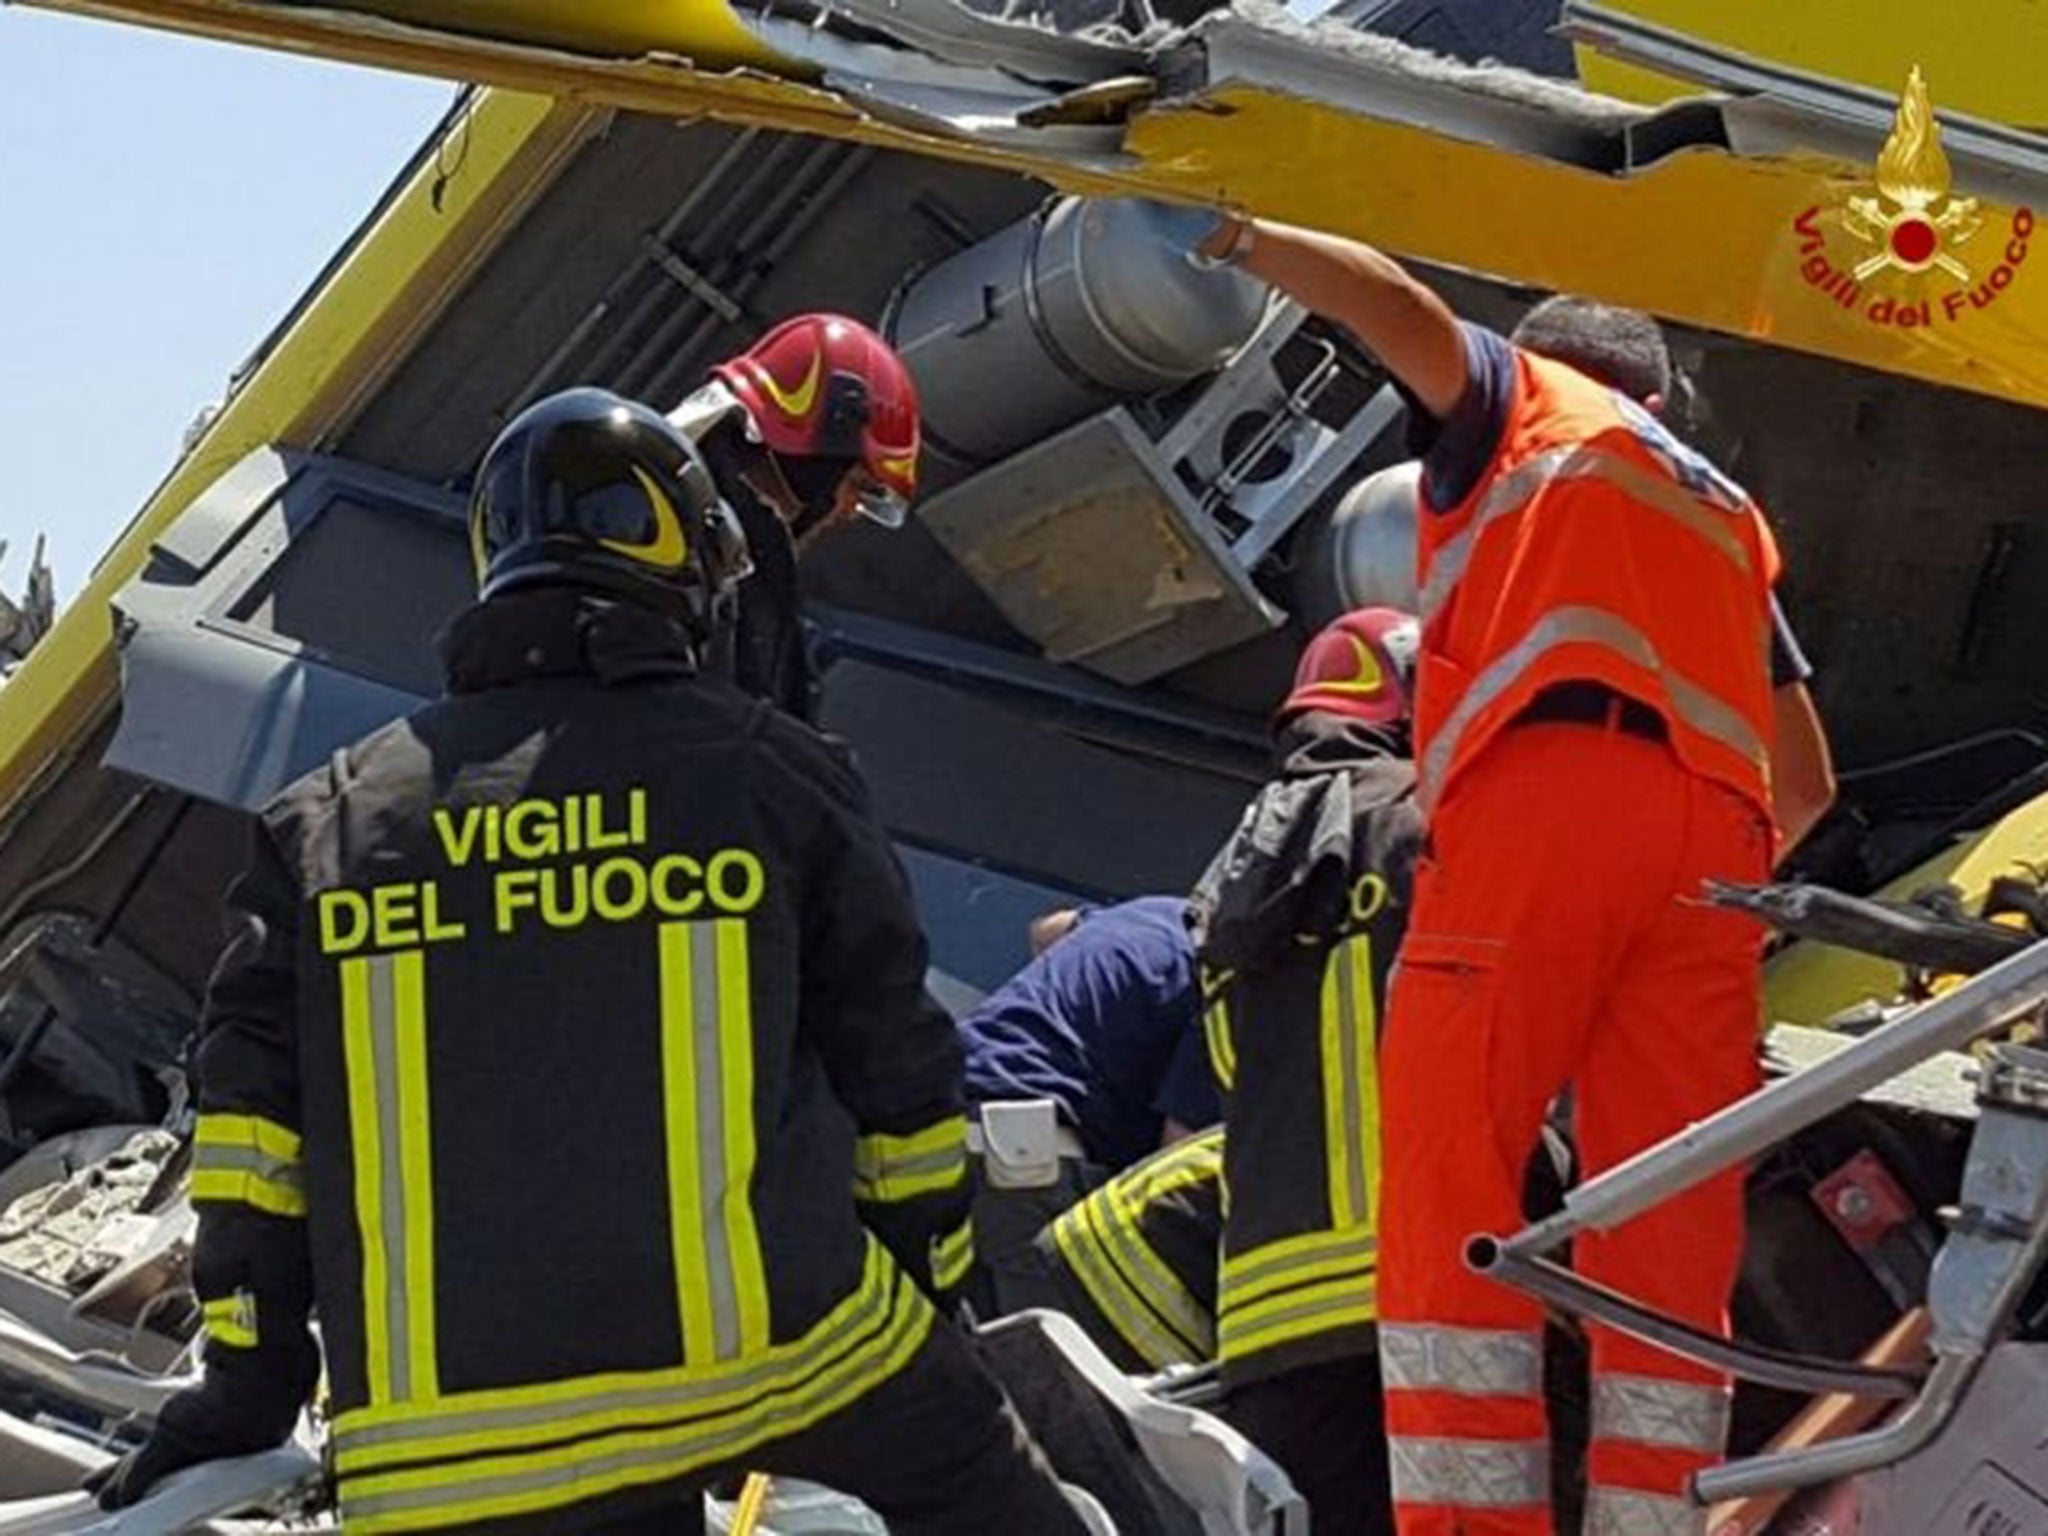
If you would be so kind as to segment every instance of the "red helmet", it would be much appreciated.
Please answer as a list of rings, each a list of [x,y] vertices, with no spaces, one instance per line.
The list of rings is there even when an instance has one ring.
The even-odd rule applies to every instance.
[[[745,353],[715,366],[712,372],[744,406],[758,441],[779,456],[852,459],[862,466],[867,482],[855,503],[862,512],[891,528],[900,525],[916,489],[920,446],[919,407],[914,383],[902,358],[874,330],[845,316],[807,313],[781,322]]]
[[[1318,633],[1309,643],[1299,661],[1292,689],[1275,718],[1278,724],[1310,710],[1325,711],[1372,724],[1396,724],[1411,717],[1415,664],[1421,643],[1417,619],[1392,608],[1375,607],[1349,611]]]

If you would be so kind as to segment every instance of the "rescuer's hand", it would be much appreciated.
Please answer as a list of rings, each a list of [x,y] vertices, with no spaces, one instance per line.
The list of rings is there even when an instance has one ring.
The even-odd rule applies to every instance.
[[[85,1490],[94,1494],[100,1507],[110,1512],[124,1509],[144,1499],[163,1478],[212,1458],[214,1453],[158,1426],[146,1442],[109,1465],[90,1472],[81,1483]]]

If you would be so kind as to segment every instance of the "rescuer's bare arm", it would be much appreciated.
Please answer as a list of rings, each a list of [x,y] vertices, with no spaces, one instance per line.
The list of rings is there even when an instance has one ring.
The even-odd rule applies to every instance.
[[[1461,398],[1468,378],[1465,345],[1456,316],[1442,298],[1382,252],[1359,242],[1286,225],[1255,219],[1250,247],[1241,260],[1242,269],[1272,285],[1312,312],[1349,330],[1439,420],[1448,416]],[[1222,257],[1240,240],[1241,222],[1228,218],[1196,249],[1203,256]]]
[[[1827,738],[1809,690],[1803,683],[1793,682],[1773,690],[1774,736],[1772,751],[1772,812],[1781,837],[1780,858],[1797,846],[1834,803],[1836,782]]]

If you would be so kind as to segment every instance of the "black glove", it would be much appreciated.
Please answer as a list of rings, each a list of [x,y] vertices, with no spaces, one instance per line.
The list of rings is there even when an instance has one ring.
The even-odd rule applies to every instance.
[[[100,1508],[110,1512],[127,1508],[147,1497],[165,1477],[212,1458],[217,1454],[159,1426],[144,1444],[130,1451],[115,1462],[87,1474],[81,1486],[95,1495]]]

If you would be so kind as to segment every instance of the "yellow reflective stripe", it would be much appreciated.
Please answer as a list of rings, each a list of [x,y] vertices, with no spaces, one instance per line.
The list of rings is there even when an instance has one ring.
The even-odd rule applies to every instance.
[[[726,918],[705,922],[663,924],[660,934],[665,1129],[667,1140],[670,1238],[685,1366],[700,1366],[757,1353],[766,1347],[770,1331],[767,1285],[750,1197],[757,1155],[748,933],[743,919]]]
[[[523,1453],[480,1457],[459,1463],[343,1480],[342,1500],[346,1529],[363,1533],[419,1529],[533,1513],[593,1499],[627,1487],[663,1481],[716,1461],[739,1457],[764,1441],[798,1432],[845,1408],[904,1366],[927,1339],[934,1314],[896,1280],[896,1301],[883,1332],[861,1347],[839,1355],[823,1372],[763,1390],[753,1390],[727,1413],[672,1427],[622,1432]]]
[[[716,1358],[706,1233],[702,1215],[704,1203],[695,1125],[698,1096],[692,925],[671,922],[660,930],[660,966],[666,1143],[670,1205],[669,1224],[685,1364],[706,1364]]]
[[[1180,1142],[1156,1154],[1111,1181],[1106,1187],[1126,1192],[1133,1203],[1141,1207],[1192,1185],[1219,1180],[1222,1172],[1223,1134],[1220,1126]]]
[[[379,1130],[370,988],[370,958],[343,959],[339,967],[357,1226],[362,1258],[361,1284],[364,1327],[364,1365],[367,1397],[374,1404],[392,1400],[388,1328],[386,1324],[391,1287],[384,1243],[383,1206],[384,1164]]]
[[[298,1163],[301,1155],[302,1139],[297,1132],[261,1116],[218,1112],[203,1112],[197,1117],[194,1136],[195,1149],[202,1152],[217,1149],[249,1149],[278,1164]]]
[[[754,1360],[530,1383],[522,1386],[453,1393],[434,1403],[390,1404],[346,1411],[337,1417],[334,1439],[339,1469],[349,1476],[421,1462],[548,1445],[688,1415],[715,1415],[741,1407],[761,1396],[790,1390],[846,1351],[866,1347],[888,1327],[894,1308],[928,1308],[876,1241],[869,1240],[861,1282],[804,1336],[773,1347]]]
[[[975,1255],[972,1223],[969,1219],[950,1232],[933,1238],[931,1263],[934,1284],[941,1290],[951,1289],[963,1281],[972,1267]]]
[[[1100,1202],[1109,1206],[1109,1212],[1094,1211],[1095,1218],[1113,1234],[1115,1246],[1112,1258],[1126,1271],[1139,1297],[1202,1359],[1214,1354],[1215,1321],[1209,1310],[1198,1303],[1142,1233],[1143,1206],[1113,1187]]]
[[[1325,1177],[1332,1222],[1339,1226],[1353,1226],[1361,1219],[1350,1201],[1351,1172],[1343,1119],[1344,1101],[1338,1064],[1342,1047],[1343,1015],[1338,996],[1339,957],[1333,952],[1325,962],[1319,990],[1319,1069],[1321,1073]]]
[[[358,1228],[362,1251],[362,1284],[366,1389],[373,1403],[437,1393],[430,1128],[427,1078],[424,952],[412,950],[342,961],[339,967]]]
[[[953,1115],[906,1137],[874,1132],[856,1139],[853,1193],[856,1199],[876,1203],[896,1203],[957,1187],[965,1180],[967,1171],[965,1115]]]
[[[1372,1231],[1364,1229],[1317,1232],[1284,1239],[1226,1258],[1221,1269],[1221,1308],[1227,1312],[1274,1291],[1319,1278],[1371,1272],[1376,1265],[1377,1245]]]
[[[1371,1324],[1377,1319],[1376,1284],[1371,1273],[1346,1277],[1275,1294],[1242,1308],[1224,1310],[1219,1323],[1220,1349],[1224,1358],[1237,1358],[1339,1328]]]
[[[262,1178],[252,1173],[218,1169],[195,1169],[189,1192],[193,1203],[234,1203],[246,1205],[273,1215],[295,1218],[304,1217],[308,1211],[302,1188]]]
[[[1361,1159],[1366,1198],[1365,1221],[1377,1231],[1380,1194],[1380,1094],[1377,1067],[1378,1000],[1372,970],[1372,945],[1370,936],[1362,933],[1346,943],[1353,974],[1354,1023],[1352,1033],[1355,1049],[1351,1064],[1351,1087],[1360,1137],[1355,1150]]]
[[[740,1355],[755,1355],[768,1347],[770,1332],[768,1289],[752,1203],[752,1183],[757,1163],[754,1093],[754,1056],[748,928],[744,919],[725,918],[715,921],[719,976],[718,981],[724,1108],[723,1121],[726,1181],[721,1204],[738,1322]]]
[[[395,1012],[392,1049],[395,1060],[399,1140],[398,1164],[402,1181],[403,1261],[404,1294],[399,1302],[407,1314],[405,1334],[410,1395],[430,1399],[438,1396],[438,1381],[434,1254],[434,1220],[429,1077],[427,1064],[424,953],[415,949],[392,956]]]
[[[1052,1228],[1053,1243],[1079,1285],[1100,1314],[1139,1359],[1155,1370],[1171,1365],[1199,1363],[1201,1358],[1190,1342],[1177,1337],[1152,1312],[1111,1259],[1105,1234],[1100,1229],[1101,1215],[1098,1203],[1090,1198],[1061,1215]]]
[[[202,1306],[202,1324],[209,1340],[230,1348],[251,1349],[259,1345],[259,1333],[255,1299],[251,1293],[241,1290],[228,1297],[205,1301]]]
[[[1212,1068],[1219,1085],[1227,1091],[1235,1086],[1236,1060],[1227,998],[1220,996],[1204,1011],[1203,1022]]]
[[[1377,1088],[1372,1046],[1376,1025],[1370,963],[1370,935],[1358,934],[1333,948],[1325,963],[1321,991],[1320,1050],[1329,1206],[1334,1227],[1349,1228],[1371,1224],[1376,1209]]]

